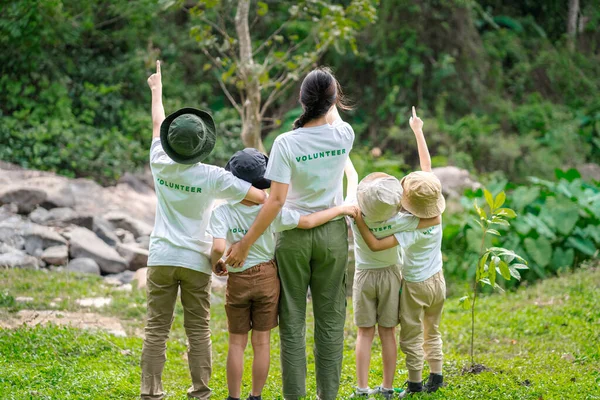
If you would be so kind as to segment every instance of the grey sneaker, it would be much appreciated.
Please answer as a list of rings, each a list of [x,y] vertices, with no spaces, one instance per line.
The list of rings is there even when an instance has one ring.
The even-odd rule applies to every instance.
[[[357,388],[356,387],[350,398],[359,399],[363,399],[361,398],[368,399],[369,397],[369,395],[371,391],[368,387],[366,391],[362,391]]]
[[[382,385],[378,386],[373,389],[369,390],[368,395],[371,396],[380,396],[387,400],[392,399],[396,397],[396,391],[393,389],[384,389]]]

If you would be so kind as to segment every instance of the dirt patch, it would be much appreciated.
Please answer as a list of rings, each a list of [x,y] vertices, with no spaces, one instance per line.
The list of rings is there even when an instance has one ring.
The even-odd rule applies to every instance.
[[[491,369],[482,364],[475,363],[475,364],[465,366],[462,370],[462,374],[477,374],[488,371],[491,371]]]
[[[14,317],[0,320],[0,328],[14,329],[24,325],[32,326],[50,323],[58,325],[67,325],[75,328],[95,330],[102,330],[116,336],[123,337],[127,335],[119,319],[114,317],[103,316],[95,313],[57,311],[53,310],[20,310]]]

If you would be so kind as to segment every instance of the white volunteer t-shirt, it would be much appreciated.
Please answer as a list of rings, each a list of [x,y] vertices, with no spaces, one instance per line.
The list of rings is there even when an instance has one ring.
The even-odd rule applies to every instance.
[[[352,148],[355,135],[350,125],[338,119],[333,125],[327,124],[315,127],[301,128],[279,135],[276,139],[271,150],[265,177],[271,180],[290,185],[285,205],[305,215],[343,204],[343,180],[344,168],[350,152]]]
[[[374,269],[387,267],[393,265],[402,264],[403,261],[398,246],[388,249],[376,252],[371,251],[362,236],[354,220],[351,225],[354,239],[355,265],[357,269]],[[412,231],[416,229],[420,220],[411,214],[400,212],[393,217],[386,221],[380,222],[373,222],[365,219],[366,224],[376,237],[380,239],[401,232],[408,231]]]
[[[157,200],[155,224],[150,239],[148,266],[176,266],[188,268],[208,274],[212,273],[209,256],[213,240],[206,232],[214,200],[218,198],[234,203],[241,201],[246,195],[251,185],[219,167],[202,164],[185,165],[176,163],[170,159],[164,151],[159,138],[153,140],[150,152],[150,163],[155,185]]]
[[[226,239],[228,246],[241,240],[255,220],[263,205],[247,206],[240,203],[237,204],[225,204],[221,205],[214,210],[210,220],[208,231],[215,238]],[[233,273],[242,272],[253,266],[273,260],[276,246],[275,233],[295,228],[299,225],[300,214],[296,211],[284,207],[275,219],[267,229],[257,240],[251,247],[247,258],[242,268],[233,268],[228,266],[228,272]]]
[[[443,263],[441,250],[442,236],[443,229],[441,224],[427,228],[413,231],[396,233],[395,236],[401,249],[403,263],[402,272],[403,278],[411,282],[422,282],[439,272],[442,268]]]

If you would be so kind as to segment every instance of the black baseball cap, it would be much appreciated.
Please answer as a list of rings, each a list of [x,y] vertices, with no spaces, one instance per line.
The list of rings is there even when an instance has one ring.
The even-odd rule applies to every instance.
[[[250,183],[258,189],[269,189],[272,182],[264,177],[269,159],[266,155],[253,148],[246,148],[235,153],[229,160],[225,168],[228,171],[238,178]]]

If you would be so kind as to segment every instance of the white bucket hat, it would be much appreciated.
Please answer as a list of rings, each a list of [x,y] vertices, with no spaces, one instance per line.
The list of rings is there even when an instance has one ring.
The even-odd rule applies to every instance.
[[[387,220],[397,214],[401,207],[401,202],[403,191],[400,181],[392,176],[376,173],[378,177],[374,178],[372,173],[362,180],[358,186],[357,193],[357,199],[360,209],[367,219],[378,222]]]

